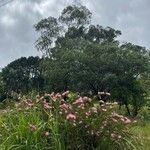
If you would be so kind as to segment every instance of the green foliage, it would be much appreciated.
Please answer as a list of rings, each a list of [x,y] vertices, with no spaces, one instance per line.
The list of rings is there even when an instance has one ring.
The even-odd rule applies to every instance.
[[[142,77],[149,74],[150,62],[149,52],[143,47],[131,44],[131,43],[120,44],[116,39],[121,33],[121,32],[110,27],[105,28],[99,25],[92,25],[90,22],[92,13],[91,15],[90,11],[86,7],[82,6],[69,6],[64,9],[58,19],[51,17],[42,20],[35,25],[36,31],[40,32],[41,35],[37,41],[37,48],[45,54],[45,58],[42,63],[42,70],[44,77],[46,80],[47,90],[54,91],[64,91],[69,90],[87,93],[91,92],[97,95],[98,91],[106,91],[112,93],[112,98],[120,102],[120,104],[125,104],[129,114],[131,114],[128,108],[129,104],[133,105],[133,115],[136,116],[141,106],[145,103],[144,99],[145,95],[145,90],[140,82]]]
[[[144,127],[142,124],[142,126],[140,125],[135,126],[131,128],[131,132],[134,134],[135,134],[139,141],[140,142],[136,144],[138,145],[136,149],[139,150],[149,150],[150,144],[150,123],[147,122]]]
[[[150,117],[149,119],[150,113],[150,107],[148,106],[144,106],[144,108],[143,106],[141,110],[140,110],[138,115],[137,116],[137,117],[140,121],[140,125],[144,125],[150,122]]]
[[[3,68],[2,72],[3,82],[5,83],[6,87],[6,92],[8,93],[12,93],[10,92],[14,91],[18,93],[25,93],[34,90],[40,91],[38,90],[42,89],[43,83],[43,77],[42,79],[40,68],[39,69],[41,59],[38,57],[32,57],[32,56],[28,58],[23,57],[12,62],[4,68]]]
[[[2,73],[0,71],[0,102],[4,100],[6,97],[5,91],[5,87],[2,77]]]

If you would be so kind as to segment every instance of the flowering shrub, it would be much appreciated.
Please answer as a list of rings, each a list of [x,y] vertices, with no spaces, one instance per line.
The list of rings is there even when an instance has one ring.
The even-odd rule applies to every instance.
[[[78,150],[105,149],[128,149],[133,145],[129,145],[127,141],[131,136],[128,131],[128,128],[132,122],[130,119],[115,112],[114,111],[114,107],[116,107],[117,103],[108,103],[101,102],[102,105],[94,104],[91,99],[87,97],[83,97],[76,95],[72,101],[66,101],[66,98],[69,93],[68,91],[62,94],[56,93],[46,94],[42,97],[37,96],[35,100],[27,99],[22,100],[22,102],[18,103],[13,111],[14,112],[8,112],[8,114],[11,114],[12,120],[9,116],[2,124],[3,125],[9,124],[10,121],[14,125],[7,127],[11,132],[15,132],[16,136],[16,140],[14,137],[7,140],[6,143],[2,142],[2,146],[6,148],[5,144],[10,142],[12,144],[17,145],[24,145],[24,148],[33,149],[60,149],[65,150],[69,149],[73,150],[80,149]],[[0,128],[7,129],[1,126]],[[26,140],[27,144],[24,144]],[[32,140],[29,142],[28,140]]]

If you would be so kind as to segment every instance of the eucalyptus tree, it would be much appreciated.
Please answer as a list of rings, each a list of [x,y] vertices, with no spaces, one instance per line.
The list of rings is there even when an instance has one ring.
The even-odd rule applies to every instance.
[[[127,104],[131,104],[136,107],[134,107],[134,115],[136,115],[139,109],[142,105],[145,91],[139,81],[144,74],[149,74],[150,60],[149,53],[146,48],[141,47],[130,43],[121,44],[115,39],[121,35],[121,31],[108,27],[105,28],[99,25],[93,25],[91,22],[92,17],[92,13],[84,6],[74,6],[69,6],[64,9],[58,18],[50,17],[40,20],[35,26],[36,31],[40,33],[40,35],[36,43],[37,49],[43,52],[43,56],[45,56],[42,62],[42,72],[48,86],[48,90],[61,91],[70,90],[82,92],[87,92],[92,91],[93,94],[97,94],[99,90],[100,91],[107,91],[112,93],[112,98],[115,99],[126,106],[126,107],[130,115],[130,111]]]

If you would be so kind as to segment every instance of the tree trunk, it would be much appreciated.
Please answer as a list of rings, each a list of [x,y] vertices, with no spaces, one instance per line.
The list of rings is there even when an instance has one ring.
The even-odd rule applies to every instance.
[[[128,115],[131,116],[130,110],[127,103],[125,103],[125,105]]]

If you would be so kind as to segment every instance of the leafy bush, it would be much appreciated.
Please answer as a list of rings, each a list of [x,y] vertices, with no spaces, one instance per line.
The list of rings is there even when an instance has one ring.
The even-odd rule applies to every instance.
[[[64,99],[70,92],[66,92],[62,94],[59,93],[55,94],[56,93],[47,94],[42,97],[37,96],[37,98],[33,99],[23,99],[22,102],[16,104],[15,108],[6,110],[2,114],[0,122],[0,129],[1,133],[0,140],[0,149],[14,149],[29,150],[34,149],[39,150],[43,149],[44,150],[74,150],[78,149],[80,150],[105,149],[110,150],[129,149],[134,149],[134,145],[128,140],[131,140],[132,136],[128,131],[128,127],[130,127],[131,120],[123,116],[113,112],[113,108],[115,107],[116,103],[102,103],[102,105],[94,104],[90,98],[86,97],[82,97],[73,95],[75,99],[70,101],[65,101]]]
[[[142,107],[142,108],[139,112],[138,116],[137,117],[140,121],[141,126],[142,125],[144,125],[149,122],[150,122],[150,117],[149,119],[150,113],[150,107],[149,106],[146,106]]]

